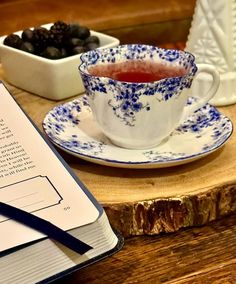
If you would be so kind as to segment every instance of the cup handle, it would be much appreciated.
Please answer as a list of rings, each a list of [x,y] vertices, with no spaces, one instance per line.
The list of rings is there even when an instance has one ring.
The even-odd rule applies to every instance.
[[[183,114],[181,118],[181,122],[183,122],[191,115],[197,110],[204,106],[213,97],[217,91],[219,87],[220,81],[220,77],[219,73],[214,66],[206,64],[199,64],[197,65],[198,69],[197,73],[194,79],[196,80],[196,77],[201,73],[207,73],[211,75],[212,77],[212,83],[209,89],[205,95],[203,94],[204,95],[199,94],[199,97],[193,96],[189,90],[189,89],[185,91],[187,92],[188,90],[188,97],[191,98],[196,99],[191,103],[193,104],[185,106]]]

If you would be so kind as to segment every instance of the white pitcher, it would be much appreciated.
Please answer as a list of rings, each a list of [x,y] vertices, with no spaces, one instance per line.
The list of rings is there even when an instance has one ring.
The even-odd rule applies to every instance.
[[[197,0],[192,22],[186,46],[186,50],[194,54],[196,58],[196,63],[205,63],[213,65],[216,67],[220,74],[220,87],[210,103],[216,106],[220,106],[232,104],[236,102],[236,0]],[[209,87],[210,83],[210,79],[207,75],[201,74],[195,81],[192,87],[193,95],[200,92],[205,92]]]

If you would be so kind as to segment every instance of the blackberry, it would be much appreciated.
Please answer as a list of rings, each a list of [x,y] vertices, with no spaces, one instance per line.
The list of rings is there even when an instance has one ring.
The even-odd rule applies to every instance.
[[[65,44],[67,39],[69,38],[69,25],[65,23],[62,21],[57,21],[51,26],[50,31],[51,34],[53,39],[53,45],[57,46],[61,46]]]
[[[37,28],[36,27],[33,31],[33,35],[32,40],[34,46],[36,50],[36,53],[39,53],[43,51],[46,47],[52,43],[53,37],[50,32],[50,31],[45,28],[41,27]]]
[[[51,26],[50,30],[54,30],[64,33],[68,33],[69,31],[69,25],[62,21],[58,21],[56,22]]]
[[[19,49],[21,46],[23,41],[22,40],[18,35],[14,34],[11,34],[9,35],[5,38],[3,42],[5,45]]]

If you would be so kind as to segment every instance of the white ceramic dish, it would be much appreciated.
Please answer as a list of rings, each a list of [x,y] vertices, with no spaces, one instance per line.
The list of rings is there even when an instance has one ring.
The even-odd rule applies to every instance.
[[[54,100],[59,100],[74,96],[84,92],[83,84],[77,67],[80,65],[80,54],[57,60],[51,60],[38,56],[4,45],[3,43],[5,36],[2,37],[0,37],[0,59],[5,75],[7,81],[15,86],[28,91],[29,92]],[[106,35],[102,33],[91,31],[91,34],[99,37],[100,41],[100,48],[104,48],[113,47],[119,45],[119,39]],[[42,26],[48,28],[53,24],[46,24]],[[19,31],[14,33],[20,35],[23,31]]]
[[[108,138],[103,135],[92,115],[86,96],[82,96],[77,99],[62,105],[57,106],[48,113],[43,122],[43,127],[50,140],[57,146],[67,152],[75,156],[92,162],[109,166],[127,168],[158,168],[174,166],[184,164],[201,158],[215,151],[224,145],[231,135],[233,130],[232,122],[225,116],[212,106],[208,104],[196,112],[185,122],[173,132],[167,141],[151,149],[139,150],[132,150],[118,147],[110,142]]]

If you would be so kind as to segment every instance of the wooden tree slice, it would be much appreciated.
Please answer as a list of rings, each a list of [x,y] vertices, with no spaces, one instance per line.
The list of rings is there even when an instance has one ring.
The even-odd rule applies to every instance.
[[[229,141],[219,150],[197,161],[187,164],[170,168],[144,170],[115,168],[94,164],[71,156],[62,151],[59,151],[81,180],[104,207],[113,227],[121,231],[125,236],[148,234],[158,234],[162,232],[173,232],[185,227],[202,225],[236,211],[236,161],[235,157],[236,149],[236,138],[234,133]],[[63,102],[54,102],[22,91],[9,85],[9,87],[16,99],[23,108],[38,126],[42,130],[42,122],[47,112],[54,106]],[[236,106],[227,106],[219,110],[226,115],[236,124]]]

